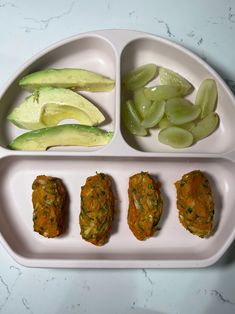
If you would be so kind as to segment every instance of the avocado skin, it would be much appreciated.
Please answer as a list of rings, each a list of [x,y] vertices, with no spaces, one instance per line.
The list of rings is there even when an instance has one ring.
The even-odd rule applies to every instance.
[[[69,88],[75,90],[82,91],[99,92],[110,91],[114,88],[115,84],[114,80],[112,80],[100,74],[90,71],[84,69],[74,68],[67,68],[59,69],[51,68],[31,73],[25,76],[19,81],[19,85],[23,88],[27,90],[32,91],[35,89],[48,86],[55,87]]]
[[[113,136],[113,132],[108,132],[96,127],[76,124],[65,124],[52,127],[44,128],[27,132],[19,136],[12,141],[7,147],[13,150],[39,150],[43,151],[50,147],[55,146],[96,146],[105,145],[109,143]]]

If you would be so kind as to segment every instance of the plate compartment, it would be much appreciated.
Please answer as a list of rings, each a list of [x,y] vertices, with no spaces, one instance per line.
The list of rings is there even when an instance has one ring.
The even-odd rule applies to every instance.
[[[234,210],[235,196],[233,190],[235,183],[235,166],[234,162],[221,158],[177,158],[173,163],[171,158],[131,158],[105,157],[97,158],[95,163],[93,158],[60,158],[14,156],[2,159],[0,165],[0,176],[2,181],[0,192],[1,233],[2,237],[9,246],[11,252],[21,263],[32,266],[85,267],[100,267],[104,264],[108,267],[137,267],[167,267],[198,267],[206,266],[222,255],[234,236],[235,230],[234,226],[235,214]],[[102,247],[96,247],[81,238],[78,220],[80,209],[80,190],[87,177],[96,173],[96,171],[108,174],[112,178],[113,188],[116,199],[113,229],[109,242]],[[211,184],[215,202],[215,210],[214,235],[205,240],[193,235],[182,227],[178,219],[178,212],[176,208],[176,194],[174,183],[181,178],[183,174],[196,169],[200,169],[206,173]],[[32,220],[32,204],[31,200],[32,190],[31,185],[36,176],[42,174],[54,176],[62,179],[68,191],[70,201],[68,217],[68,228],[63,236],[52,239],[44,238],[33,231]],[[161,182],[161,190],[164,201],[164,210],[159,225],[160,229],[154,237],[144,241],[138,241],[131,232],[127,224],[128,197],[127,193],[129,176],[142,171],[148,171],[153,177]]]

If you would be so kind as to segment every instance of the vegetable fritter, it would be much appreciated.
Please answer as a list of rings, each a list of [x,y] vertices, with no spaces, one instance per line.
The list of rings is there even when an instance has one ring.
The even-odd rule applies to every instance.
[[[160,184],[154,182],[153,178],[146,172],[141,172],[130,177],[129,182],[128,196],[129,196],[128,223],[129,227],[133,233],[135,237],[139,240],[144,240],[150,237],[154,234],[157,229],[157,225],[161,217],[163,209],[163,202],[159,188]]]
[[[32,187],[33,191],[32,196],[32,200],[34,209],[33,214],[33,218],[34,230],[45,237],[52,238],[57,236],[63,233],[64,229],[64,223],[66,195],[66,191],[64,186],[61,180],[57,178],[49,176],[41,175],[34,180]]]
[[[177,181],[175,184],[177,192],[177,207],[179,211],[179,219],[182,225],[193,234],[198,236],[202,238],[210,235],[212,231],[213,220],[214,212],[214,203],[211,188],[208,180],[205,174],[199,170],[195,170],[184,175],[181,180]]]
[[[81,235],[83,239],[97,246],[102,246],[107,242],[111,232],[113,216],[114,214],[114,204],[115,202],[112,190],[112,186],[110,178],[106,175],[102,173],[98,173],[94,176],[88,177],[85,184],[81,189],[81,209],[80,213],[79,220],[81,231]]]

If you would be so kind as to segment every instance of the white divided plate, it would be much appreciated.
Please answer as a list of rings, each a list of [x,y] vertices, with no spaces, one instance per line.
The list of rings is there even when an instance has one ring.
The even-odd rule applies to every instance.
[[[235,116],[235,102],[232,93],[215,71],[199,58],[187,50],[167,40],[144,33],[122,30],[108,30],[79,35],[57,43],[37,55],[21,68],[0,94],[0,175],[1,179],[0,194],[0,239],[12,256],[19,262],[27,266],[48,267],[168,267],[204,267],[212,264],[222,255],[234,239],[235,231],[235,214],[234,210],[235,198],[233,191],[235,183],[235,163],[228,158],[235,148],[234,126]],[[18,88],[18,81],[24,74],[50,67],[79,67],[98,72],[116,80],[116,88],[110,93],[82,93],[95,103],[106,116],[106,120],[101,128],[114,131],[114,139],[104,147],[59,147],[43,152],[20,152],[7,149],[7,145],[16,135],[26,132],[7,122],[6,116],[28,93]],[[141,138],[130,136],[122,126],[120,120],[121,85],[120,80],[121,75],[136,66],[150,62],[170,68],[186,77],[195,86],[195,92],[189,97],[193,101],[197,89],[203,79],[210,77],[216,79],[219,95],[217,109],[220,119],[220,124],[217,130],[210,136],[189,148],[177,150],[156,142],[157,130],[152,131],[152,136]],[[80,206],[80,190],[88,176],[94,175],[96,171],[106,173],[111,176],[115,193],[117,199],[113,230],[109,242],[102,247],[97,247],[81,239],[78,221]],[[202,239],[192,235],[181,226],[178,219],[174,182],[184,174],[196,168],[206,172],[211,183],[215,202],[215,218],[213,235],[207,239]],[[147,171],[161,182],[164,201],[164,212],[159,224],[160,230],[154,237],[142,242],[137,240],[128,228],[127,221],[128,198],[127,193],[129,176],[141,171]],[[37,176],[42,174],[54,176],[62,179],[68,191],[70,200],[68,226],[64,235],[54,239],[46,239],[34,232],[32,224],[32,183]]]

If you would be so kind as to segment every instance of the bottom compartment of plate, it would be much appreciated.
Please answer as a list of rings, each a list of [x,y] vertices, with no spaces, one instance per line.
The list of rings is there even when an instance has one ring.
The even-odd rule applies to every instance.
[[[0,175],[1,179],[0,194],[0,239],[15,259],[20,263],[28,266],[45,267],[75,267],[112,268],[173,267],[203,267],[214,263],[225,251],[232,242],[235,232],[235,194],[233,190],[235,183],[235,165],[232,161],[221,158],[124,158],[106,157],[98,158],[72,157],[64,159],[60,157],[36,157],[14,156],[0,159]],[[113,229],[108,243],[101,247],[97,247],[83,240],[80,235],[79,217],[80,209],[80,191],[88,176],[93,176],[97,172],[103,172],[111,176],[116,202]],[[203,239],[193,235],[182,227],[178,218],[178,211],[176,207],[176,192],[174,184],[184,174],[193,170],[201,170],[208,176],[211,185],[215,203],[215,213],[213,234],[209,238]],[[127,224],[128,198],[128,185],[130,176],[141,171],[146,171],[160,181],[164,204],[163,214],[159,224],[159,230],[155,236],[144,241],[139,241],[134,237]],[[32,184],[37,175],[49,175],[62,179],[69,195],[69,204],[67,228],[65,234],[56,238],[44,238],[33,231],[32,214],[33,210],[32,201]]]

